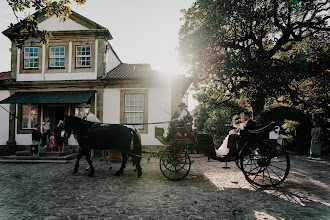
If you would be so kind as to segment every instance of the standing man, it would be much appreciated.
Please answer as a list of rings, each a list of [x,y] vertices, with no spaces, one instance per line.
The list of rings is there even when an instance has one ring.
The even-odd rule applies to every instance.
[[[40,140],[42,135],[40,131],[40,124],[36,124],[35,128],[32,133],[32,140],[33,144],[37,145],[37,152],[33,153],[33,157],[39,157],[40,149]]]
[[[90,107],[85,107],[85,114],[83,118],[83,119],[88,121],[100,123],[100,120],[90,111]]]

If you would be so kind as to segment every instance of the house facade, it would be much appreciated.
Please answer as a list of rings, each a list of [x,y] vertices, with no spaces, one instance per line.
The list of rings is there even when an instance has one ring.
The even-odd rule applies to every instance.
[[[149,123],[170,121],[171,117],[176,110],[191,82],[191,79],[183,76],[167,76],[159,72],[152,70],[149,64],[131,64],[123,63],[116,54],[110,43],[112,37],[108,29],[74,12],[70,16],[67,22],[62,23],[54,16],[49,18],[44,16],[44,12],[37,12],[35,16],[39,24],[39,29],[49,31],[53,34],[48,44],[40,44],[38,39],[29,38],[20,50],[12,40],[11,50],[11,72],[0,73],[0,117],[2,124],[0,128],[0,155],[11,154],[31,144],[31,134],[36,124],[41,124],[44,117],[49,117],[51,121],[51,129],[54,130],[59,120],[63,120],[65,115],[73,115],[81,118],[84,113],[84,107],[90,107],[91,111],[104,123],[118,124],[123,123],[131,123],[142,124],[137,126],[140,131],[143,145],[162,145],[155,137],[155,125]],[[68,145],[77,145],[75,138],[71,137],[68,140]],[[12,39],[11,32],[8,28],[3,34]],[[156,126],[166,129],[168,124],[164,123]]]

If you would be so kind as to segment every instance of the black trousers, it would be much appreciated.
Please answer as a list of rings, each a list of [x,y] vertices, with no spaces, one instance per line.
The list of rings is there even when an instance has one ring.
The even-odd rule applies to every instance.
[[[228,147],[230,151],[229,150],[229,155],[231,156],[235,155],[236,147],[236,145],[237,139],[239,135],[237,134],[230,134],[228,138],[228,143],[227,147]]]

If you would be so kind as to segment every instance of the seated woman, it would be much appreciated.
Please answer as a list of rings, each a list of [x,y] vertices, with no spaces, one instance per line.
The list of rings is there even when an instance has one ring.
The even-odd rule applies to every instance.
[[[225,138],[222,144],[216,151],[216,155],[219,157],[222,157],[227,156],[231,149],[234,149],[236,145],[236,141],[239,134],[240,130],[244,130],[245,127],[246,129],[247,123],[248,121],[252,121],[250,119],[250,113],[248,112],[242,112],[240,115],[240,117],[241,123],[237,124],[235,121],[238,117],[239,116],[235,115],[232,120],[233,127],[238,128],[235,130],[231,130],[227,136]],[[231,150],[232,154],[234,153],[233,150]]]

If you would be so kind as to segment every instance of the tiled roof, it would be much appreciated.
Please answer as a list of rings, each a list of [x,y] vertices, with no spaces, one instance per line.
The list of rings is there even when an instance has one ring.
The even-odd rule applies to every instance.
[[[0,72],[0,81],[10,80],[11,78],[11,72],[9,71],[5,72]]]
[[[151,69],[151,68],[150,64],[133,64],[121,63],[115,68],[109,72],[105,78],[106,79],[144,79],[154,77],[160,74],[160,72]]]

